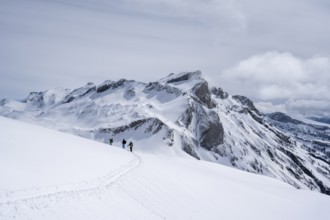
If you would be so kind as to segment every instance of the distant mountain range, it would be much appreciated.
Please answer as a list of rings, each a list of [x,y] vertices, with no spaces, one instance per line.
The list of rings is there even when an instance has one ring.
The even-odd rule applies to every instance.
[[[329,124],[330,124],[330,117],[318,116],[308,116],[307,118],[312,120],[318,122]]]
[[[187,153],[197,159],[211,161],[251,172],[276,178],[299,188],[308,188],[330,195],[330,128],[327,124],[322,125],[303,122],[292,118],[282,113],[263,114],[256,108],[251,100],[243,96],[231,96],[220,88],[210,88],[207,81],[203,78],[200,71],[170,75],[155,82],[145,83],[132,80],[106,81],[99,85],[89,83],[83,87],[72,90],[56,88],[41,92],[32,92],[24,99],[20,101],[4,99],[0,101],[0,115],[39,124],[48,127],[107,143],[111,136],[115,142],[119,142],[124,138],[132,140],[136,146],[146,151],[155,151],[155,145],[173,149],[173,154],[180,154]]]

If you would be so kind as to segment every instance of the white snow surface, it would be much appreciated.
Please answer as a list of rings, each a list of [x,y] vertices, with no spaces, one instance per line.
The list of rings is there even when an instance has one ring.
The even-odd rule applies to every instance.
[[[11,119],[0,117],[1,136],[0,141],[0,220],[21,219],[81,219],[200,219],[291,219],[329,219],[330,197],[319,193],[306,190],[298,190],[287,184],[271,178],[242,171],[218,164],[197,160],[191,157],[179,157],[170,152],[172,148],[159,147],[160,151],[143,150],[145,146],[141,146],[137,143],[132,153],[118,147],[104,144],[40,127]]]

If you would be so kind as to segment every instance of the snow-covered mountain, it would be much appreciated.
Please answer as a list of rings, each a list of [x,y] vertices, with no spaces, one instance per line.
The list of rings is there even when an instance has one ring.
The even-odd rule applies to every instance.
[[[314,121],[323,123],[328,124],[330,124],[330,117],[328,116],[306,116],[307,118]]]
[[[280,130],[296,140],[303,143],[305,148],[309,151],[309,153],[315,157],[317,156],[321,156],[323,160],[327,160],[330,156],[330,130],[329,126],[324,124],[318,123],[310,123],[301,121],[294,119],[283,113],[277,112],[268,115],[266,119],[271,125],[276,127]]]
[[[327,219],[330,202],[330,197],[319,193],[306,190],[297,190],[293,187],[275,179],[242,171],[217,164],[204,161],[198,161],[186,154],[175,156],[174,148],[154,145],[154,149],[158,148],[160,152],[145,151],[137,142],[132,153],[123,149],[118,145],[111,146],[68,134],[11,119],[0,117],[0,128],[1,132],[0,147],[0,220],[43,220],[47,219],[65,220],[72,219],[87,220],[96,219],[100,220],[117,219],[125,220],[136,219],[150,220],[161,219],[208,219],[213,220],[224,219],[228,220],[247,219],[262,220],[266,219],[273,220],[281,219],[300,220]]]
[[[231,96],[219,88],[210,88],[207,81],[203,79],[200,71],[177,74],[172,74],[155,82],[145,83],[122,79],[118,81],[106,81],[100,85],[88,84],[72,91],[64,89],[55,89],[42,92],[34,92],[21,101],[7,100],[2,100],[0,104],[0,115],[40,124],[41,125],[107,143],[110,138],[114,138],[115,144],[119,144],[123,138],[131,140],[142,150],[151,152],[171,148],[172,154],[181,155],[187,153],[197,159],[211,161],[251,172],[273,177],[288,183],[298,188],[308,188],[330,195],[330,162],[329,157],[330,129],[327,125],[322,126],[305,123],[291,118],[281,113],[266,115],[259,112],[248,98],[243,96]]]

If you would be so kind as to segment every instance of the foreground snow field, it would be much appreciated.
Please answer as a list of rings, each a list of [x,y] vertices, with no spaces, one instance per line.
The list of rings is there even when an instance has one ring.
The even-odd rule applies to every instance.
[[[159,151],[146,151],[138,143],[133,154],[118,147],[107,145],[6,118],[0,117],[0,177],[0,219],[136,219],[291,219],[329,219],[330,197],[319,193],[305,190],[298,190],[287,184],[274,179],[241,171],[217,164],[198,160],[188,157],[176,156],[172,153],[170,148]]]

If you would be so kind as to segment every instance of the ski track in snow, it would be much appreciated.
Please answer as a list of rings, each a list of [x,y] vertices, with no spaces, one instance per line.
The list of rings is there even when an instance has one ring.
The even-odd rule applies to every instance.
[[[56,188],[60,190],[45,192],[47,193],[36,194],[32,196],[28,196],[21,198],[17,197],[12,199],[1,198],[5,201],[0,201],[0,210],[5,206],[13,206],[25,203],[29,203],[29,201],[32,205],[35,201],[42,199],[51,200],[56,200],[59,198],[66,198],[66,196],[71,196],[69,197],[77,196],[81,194],[85,194],[88,193],[89,195],[99,193],[97,192],[103,191],[108,189],[121,178],[136,169],[141,165],[141,158],[135,153],[133,153],[134,157],[129,163],[125,164],[114,170],[110,172],[106,175],[96,179],[88,181],[81,182],[80,184],[71,184],[59,186]],[[25,194],[29,194],[28,190]]]
[[[146,210],[153,216],[156,218],[161,219],[166,219],[166,217],[162,215],[162,214],[158,212],[147,204],[144,204],[146,203],[142,201],[144,200],[135,195],[128,190],[124,188],[126,187],[120,186],[119,187],[122,193],[123,192],[136,202],[142,207]],[[140,160],[139,166],[141,166],[143,165],[143,161],[140,157],[135,154]]]

